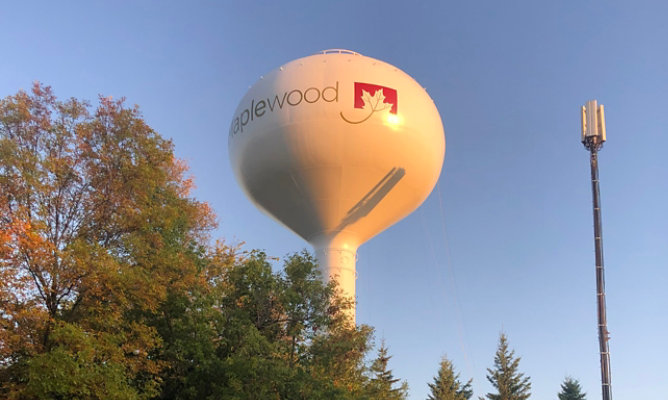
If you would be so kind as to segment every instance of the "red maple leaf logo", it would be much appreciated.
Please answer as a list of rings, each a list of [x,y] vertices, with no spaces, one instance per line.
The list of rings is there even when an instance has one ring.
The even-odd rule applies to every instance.
[[[391,105],[390,113],[397,114],[398,103],[397,98],[397,91],[391,88],[379,85],[359,82],[354,82],[354,97],[355,101],[354,106],[356,108],[365,108],[365,96],[371,96],[372,100],[384,95],[384,100],[381,104],[377,104],[373,109],[381,109],[386,105]],[[379,97],[378,91],[380,91],[380,95]]]
[[[351,120],[347,118],[340,112],[341,118],[345,121],[352,124],[358,124],[363,122],[370,118],[374,113],[383,111],[393,114],[397,114],[397,90],[391,88],[369,83],[354,82],[354,108],[368,110],[369,114],[361,120]]]

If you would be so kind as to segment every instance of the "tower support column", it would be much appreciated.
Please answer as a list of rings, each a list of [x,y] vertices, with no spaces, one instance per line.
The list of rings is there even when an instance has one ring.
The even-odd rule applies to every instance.
[[[356,299],[355,295],[356,287],[356,248],[352,248],[344,247],[330,241],[327,241],[322,244],[315,246],[316,257],[318,261],[323,280],[335,280],[342,296],[349,299],[353,302],[352,308],[347,312],[354,324],[355,322],[355,305]]]

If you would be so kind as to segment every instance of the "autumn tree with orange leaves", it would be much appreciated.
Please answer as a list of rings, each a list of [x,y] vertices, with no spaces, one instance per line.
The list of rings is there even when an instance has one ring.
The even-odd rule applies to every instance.
[[[149,398],[159,393],[161,361],[152,355],[162,339],[146,320],[170,294],[185,291],[204,276],[198,273],[198,262],[207,231],[213,227],[213,218],[208,206],[187,196],[192,182],[185,176],[185,166],[174,156],[172,142],[163,139],[144,122],[137,107],[127,107],[124,102],[101,97],[96,110],[80,100],[57,101],[49,87],[36,83],[30,93],[21,92],[0,101],[0,398]]]
[[[97,108],[76,99],[57,101],[50,88],[35,83],[31,93],[21,92],[0,101],[0,399],[105,399],[124,400],[249,399],[376,399],[380,390],[377,363],[368,361],[373,345],[373,328],[350,325],[347,315],[354,303],[341,297],[335,282],[323,283],[314,258],[306,252],[286,257],[282,270],[275,273],[268,257],[262,252],[241,253],[223,244],[211,245],[207,234],[214,224],[209,207],[189,197],[190,182],[184,165],[175,158],[172,145],[147,126],[136,107],[126,107],[123,102],[101,97]],[[385,372],[389,357],[383,349],[381,362]],[[404,389],[394,392],[393,398],[406,398]],[[391,389],[391,376],[382,389]]]

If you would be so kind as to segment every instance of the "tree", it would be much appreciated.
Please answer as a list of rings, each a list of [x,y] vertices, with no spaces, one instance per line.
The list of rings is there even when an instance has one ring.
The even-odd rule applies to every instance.
[[[163,373],[164,384],[160,399],[262,399],[269,398],[292,399],[375,399],[373,382],[366,374],[371,368],[365,363],[372,339],[372,328],[365,326],[350,326],[346,312],[352,305],[336,296],[336,284],[322,282],[313,257],[305,252],[287,257],[281,272],[274,272],[264,253],[254,252],[241,256],[231,256],[228,249],[220,248],[207,257],[209,265],[204,270],[213,266],[215,273],[208,289],[177,298],[171,298],[163,305],[164,316],[158,319],[158,330],[163,341],[160,357],[170,366]]]
[[[163,364],[153,356],[162,341],[149,319],[171,293],[183,293],[198,279],[199,259],[207,231],[213,227],[213,217],[207,205],[187,197],[191,182],[184,175],[187,168],[174,156],[171,142],[163,139],[144,122],[137,107],[127,108],[123,102],[101,97],[99,106],[91,111],[88,103],[74,99],[58,101],[49,87],[36,83],[30,93],[21,92],[0,101],[0,397],[19,398],[148,398],[158,393]]]
[[[459,379],[459,374],[454,372],[454,368],[450,360],[443,356],[438,373],[433,382],[428,384],[431,393],[428,397],[428,400],[467,400],[471,398],[473,394],[471,387],[472,380],[469,380],[466,384],[462,384]]]
[[[0,399],[224,399],[377,399],[378,387],[389,382],[391,398],[405,398],[405,386],[394,388],[395,380],[387,368],[388,352],[383,346],[377,362],[367,362],[373,339],[373,328],[350,324],[347,312],[352,306],[351,300],[342,298],[335,282],[322,283],[314,257],[305,252],[287,257],[281,272],[275,272],[263,252],[242,253],[221,243],[210,245],[207,233],[214,225],[209,207],[189,197],[185,166],[174,157],[172,145],[144,123],[137,107],[128,108],[121,102],[102,97],[96,110],[79,100],[57,101],[50,88],[36,83],[31,93],[21,92],[0,101]]]
[[[496,388],[497,393],[487,393],[486,396],[488,400],[527,400],[530,396],[531,385],[529,377],[525,377],[523,373],[518,372],[519,363],[521,358],[515,356],[514,350],[509,350],[506,335],[502,333],[499,338],[499,342],[494,361],[494,369],[487,369],[488,373],[487,378],[490,383]]]
[[[408,388],[406,382],[401,382],[399,386],[395,387],[396,383],[400,382],[400,379],[394,377],[391,370],[387,367],[391,356],[388,355],[388,350],[383,340],[379,348],[376,359],[372,363],[370,370],[372,377],[372,383],[374,390],[372,398],[385,400],[406,399]]]
[[[564,381],[561,386],[561,391],[558,395],[559,400],[586,400],[586,394],[582,392],[582,389],[579,383],[579,381],[568,376]]]

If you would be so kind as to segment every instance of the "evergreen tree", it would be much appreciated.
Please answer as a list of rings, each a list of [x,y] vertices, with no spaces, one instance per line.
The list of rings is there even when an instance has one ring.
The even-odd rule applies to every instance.
[[[400,400],[406,398],[408,389],[406,382],[401,382],[398,388],[394,385],[401,380],[394,377],[391,370],[387,368],[391,356],[388,355],[388,350],[383,340],[378,351],[378,354],[371,366],[372,380],[372,384],[374,388],[374,392],[372,398],[380,400]]]
[[[490,383],[497,389],[497,393],[487,393],[486,398],[490,400],[527,400],[530,396],[531,385],[529,377],[525,377],[523,373],[518,372],[520,357],[515,357],[515,350],[509,350],[506,334],[501,333],[498,347],[494,361],[494,369],[487,369],[488,373],[487,378]]]
[[[561,386],[561,391],[558,395],[559,400],[586,400],[586,394],[582,392],[582,388],[577,380],[570,377],[567,377],[564,381]]]
[[[459,379],[459,374],[454,372],[454,368],[450,360],[443,356],[438,373],[433,382],[428,384],[428,385],[432,393],[428,396],[428,400],[469,400],[472,396],[471,384],[472,380],[469,380],[466,384],[462,384]]]

